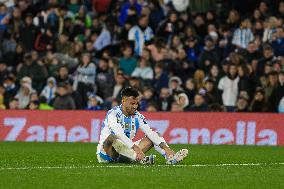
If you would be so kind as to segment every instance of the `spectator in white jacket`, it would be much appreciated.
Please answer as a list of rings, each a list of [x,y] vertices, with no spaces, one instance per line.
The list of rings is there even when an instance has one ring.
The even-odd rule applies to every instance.
[[[222,91],[222,98],[223,104],[227,109],[227,111],[233,111],[235,107],[237,98],[238,96],[238,88],[239,78],[237,72],[237,66],[233,64],[230,64],[228,70],[228,74],[219,80],[218,89]]]

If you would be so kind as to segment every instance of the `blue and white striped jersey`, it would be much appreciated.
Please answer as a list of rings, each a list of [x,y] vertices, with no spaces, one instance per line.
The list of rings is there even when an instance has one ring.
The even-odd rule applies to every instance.
[[[111,134],[113,134],[130,148],[134,145],[134,142],[132,141],[136,134],[139,128],[143,131],[150,140],[156,145],[158,145],[163,141],[159,135],[150,128],[144,116],[137,111],[136,111],[134,115],[127,117],[122,113],[121,105],[115,107],[108,111],[107,115],[102,124],[101,128],[100,141],[99,139],[98,151],[97,153],[103,152],[104,153],[102,145],[106,138]]]

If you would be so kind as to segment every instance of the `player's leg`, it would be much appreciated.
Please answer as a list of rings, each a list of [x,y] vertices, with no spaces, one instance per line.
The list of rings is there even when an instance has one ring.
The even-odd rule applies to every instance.
[[[160,146],[154,145],[152,141],[146,136],[144,138],[140,140],[138,145],[144,153],[145,153],[151,149],[153,147],[154,147],[156,151],[162,155],[166,160],[168,165],[169,164],[174,164],[183,160],[188,154],[188,150],[186,149],[179,150],[179,151],[175,153],[174,151],[172,152],[176,154],[172,157],[167,157],[165,152]],[[164,143],[169,147],[164,138],[158,133],[158,134],[161,138]]]
[[[109,135],[103,143],[103,148],[107,155],[117,162],[124,162],[126,163],[137,160],[136,159],[136,154],[133,149],[128,148],[125,144],[118,139],[117,138],[116,136],[111,134],[112,135]]]
[[[148,152],[153,146],[154,148],[154,145],[152,141],[146,136],[144,137],[140,140],[137,142],[136,142],[137,144],[143,152],[144,153]]]

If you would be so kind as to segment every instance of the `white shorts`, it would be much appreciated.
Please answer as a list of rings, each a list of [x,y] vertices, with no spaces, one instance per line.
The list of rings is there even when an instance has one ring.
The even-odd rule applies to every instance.
[[[103,145],[102,144],[98,144],[97,149],[97,158],[99,163],[110,163],[115,161],[111,158],[111,157],[107,155],[103,148]],[[129,148],[128,146],[124,144],[121,140],[118,139],[118,140],[124,148]],[[133,143],[136,145],[138,145],[142,139],[140,139],[136,141]]]

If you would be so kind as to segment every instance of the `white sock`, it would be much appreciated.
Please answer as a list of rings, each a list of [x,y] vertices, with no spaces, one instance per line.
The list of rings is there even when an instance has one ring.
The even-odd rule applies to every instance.
[[[125,144],[118,140],[115,140],[112,145],[117,152],[118,153],[134,161],[136,160],[136,157],[137,155],[133,149],[127,147]]]
[[[163,156],[164,156],[165,159],[167,159],[167,157],[165,151],[160,147],[156,145],[154,145],[155,150]],[[163,137],[159,137],[162,139],[162,143],[163,142],[168,146],[164,138]]]

